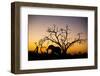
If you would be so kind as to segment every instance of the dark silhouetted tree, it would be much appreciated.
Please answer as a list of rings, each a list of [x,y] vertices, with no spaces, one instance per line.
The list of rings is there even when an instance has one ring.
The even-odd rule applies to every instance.
[[[71,30],[70,29],[68,25],[67,24],[65,28],[62,28],[58,29],[58,28],[54,23],[53,26],[49,27],[48,27],[47,31],[49,35],[44,37],[42,40],[44,41],[48,40],[58,45],[61,49],[63,54],[67,54],[65,53],[67,52],[69,47],[71,47],[74,43],[79,42],[77,43],[81,43],[82,40],[85,40],[81,38],[82,33],[78,33],[77,36],[78,37],[73,40],[74,41],[70,40],[69,35]],[[41,44],[43,44],[42,42]]]

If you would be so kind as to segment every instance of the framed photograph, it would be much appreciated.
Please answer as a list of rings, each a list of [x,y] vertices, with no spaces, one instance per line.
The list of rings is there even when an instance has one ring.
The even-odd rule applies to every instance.
[[[17,2],[13,2],[11,5],[11,72],[16,74],[29,73],[51,72],[62,71],[82,70],[92,69],[96,69],[97,67],[97,7],[91,6],[87,6],[67,5],[55,4],[37,3]]]

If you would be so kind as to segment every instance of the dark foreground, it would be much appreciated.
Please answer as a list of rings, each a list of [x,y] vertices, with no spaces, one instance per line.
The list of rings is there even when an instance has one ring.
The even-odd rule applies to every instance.
[[[78,54],[73,54],[75,55],[67,54],[59,54],[61,55],[57,54],[50,54],[44,53],[40,54],[35,52],[30,52],[32,51],[28,52],[28,59],[29,61],[36,60],[48,60],[61,59],[77,59],[84,58],[88,58],[88,54],[86,53],[80,54],[82,53]]]

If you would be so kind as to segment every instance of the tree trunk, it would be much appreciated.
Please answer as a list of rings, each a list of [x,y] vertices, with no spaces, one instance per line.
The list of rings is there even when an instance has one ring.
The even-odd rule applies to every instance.
[[[66,47],[65,50],[63,47],[62,52],[63,50],[63,55],[66,55],[67,53]]]

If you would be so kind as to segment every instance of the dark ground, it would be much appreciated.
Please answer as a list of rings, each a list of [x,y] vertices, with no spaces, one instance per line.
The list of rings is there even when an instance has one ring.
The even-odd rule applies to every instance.
[[[45,53],[40,54],[36,52],[29,51],[28,54],[28,59],[29,61],[36,60],[48,60],[61,59],[77,59],[84,58],[88,58],[88,54],[86,53],[81,54],[83,53],[81,53],[72,55],[70,54],[61,54],[53,53],[49,54]]]

